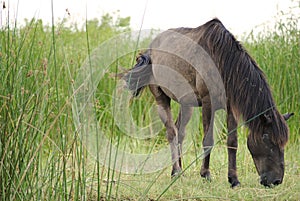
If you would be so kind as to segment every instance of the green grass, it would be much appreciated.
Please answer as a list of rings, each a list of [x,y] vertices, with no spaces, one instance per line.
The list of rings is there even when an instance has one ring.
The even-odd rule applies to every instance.
[[[245,145],[241,145],[238,156],[238,166],[241,183],[242,181],[242,186],[231,190],[227,181],[227,172],[226,147],[223,145],[215,148],[212,157],[212,170],[213,178],[211,182],[209,182],[201,178],[199,174],[199,164],[192,165],[185,173],[184,177],[181,177],[169,188],[171,182],[170,175],[171,168],[168,168],[161,172],[153,174],[143,175],[126,175],[122,174],[118,182],[113,185],[113,191],[118,188],[118,193],[112,197],[120,199],[136,200],[140,199],[144,200],[146,198],[150,200],[155,200],[159,198],[162,200],[186,200],[190,199],[199,200],[280,200],[297,200],[300,195],[298,190],[300,186],[298,181],[299,177],[299,170],[296,170],[294,165],[297,165],[292,161],[287,161],[287,164],[294,164],[287,166],[284,184],[272,189],[263,188],[258,181],[258,177],[250,156]],[[287,155],[299,151],[299,148],[295,147],[290,147],[288,150]],[[194,160],[190,153],[186,157],[185,162],[189,163]],[[167,187],[168,191],[164,192]],[[299,168],[299,160],[297,163]],[[298,177],[294,176],[298,174]]]
[[[85,28],[66,27],[64,22],[54,25],[45,25],[39,20],[28,21],[22,28],[8,27],[0,30],[0,200],[150,200],[240,200],[297,200],[300,196],[300,150],[299,146],[300,70],[300,33],[294,18],[284,24],[278,23],[275,31],[256,36],[251,35],[242,43],[264,71],[272,88],[274,97],[281,112],[295,112],[295,116],[288,122],[290,129],[290,139],[285,152],[286,167],[284,183],[274,188],[267,189],[260,185],[252,159],[246,147],[246,128],[239,129],[238,172],[242,186],[231,190],[227,178],[227,159],[225,139],[220,137],[220,142],[214,148],[211,161],[212,181],[208,183],[199,176],[201,160],[195,160],[201,156],[202,126],[197,124],[197,115],[194,123],[189,124],[187,131],[191,144],[184,157],[185,175],[175,180],[170,179],[171,166],[154,173],[143,174],[139,171],[135,174],[126,174],[112,168],[116,166],[116,157],[110,152],[106,158],[111,168],[107,168],[94,158],[104,158],[99,151],[95,156],[90,153],[80,134],[82,128],[75,126],[79,113],[72,104],[80,88],[76,84],[81,73],[80,68],[86,62],[92,71],[93,64],[90,59],[93,55],[93,50],[120,33],[130,30],[128,18],[120,18],[114,21],[110,15],[105,15],[99,23],[97,20],[89,21]],[[114,61],[97,86],[91,101],[96,116],[95,120],[99,123],[98,132],[103,132],[111,144],[115,145],[118,149],[133,153],[149,154],[167,146],[164,130],[154,111],[147,110],[155,103],[148,90],[139,98],[130,104],[130,109],[137,124],[149,130],[159,130],[158,137],[141,140],[132,138],[116,124],[114,117],[118,112],[113,98],[116,81],[111,76],[121,66],[130,67],[136,52],[132,52]],[[115,49],[100,50],[108,53],[117,49],[120,45],[116,44]],[[140,41],[144,46],[150,42],[148,38]],[[135,42],[129,40],[128,47],[136,47]],[[178,109],[175,105],[174,117]],[[106,150],[112,150],[109,144]],[[96,138],[97,143],[103,140]],[[96,151],[102,148],[97,146]]]

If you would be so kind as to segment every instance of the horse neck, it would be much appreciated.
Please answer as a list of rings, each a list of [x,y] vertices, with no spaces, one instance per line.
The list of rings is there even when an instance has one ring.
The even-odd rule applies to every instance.
[[[241,116],[245,122],[246,121],[249,128],[258,138],[260,133],[264,126],[263,122],[259,116],[265,113],[271,114],[276,121],[272,124],[272,128],[274,135],[274,141],[282,145],[287,141],[288,135],[288,129],[281,115],[277,110],[268,84],[263,73],[259,68],[255,61],[248,54],[241,45],[234,37],[220,22],[212,21],[198,28],[199,32],[198,44],[202,46],[210,55],[217,67],[222,77],[228,101],[228,103],[235,114],[235,116]]]
[[[226,55],[218,54],[225,58],[216,58],[219,64],[219,70],[222,76],[224,83],[227,97],[229,101],[228,104],[230,104],[234,109],[238,116],[242,116],[244,121],[248,121],[256,116],[269,110],[276,110],[274,101],[271,92],[270,88],[267,82],[263,73],[259,68],[253,59],[243,50],[237,50],[234,54],[232,53]]]

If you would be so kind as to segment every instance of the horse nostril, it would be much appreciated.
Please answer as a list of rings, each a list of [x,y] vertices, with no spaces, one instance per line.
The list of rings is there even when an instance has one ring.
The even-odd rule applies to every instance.
[[[274,185],[278,185],[282,183],[282,180],[278,179],[273,182]]]
[[[265,186],[269,186],[268,182],[266,177],[262,177],[264,178],[261,178],[260,184]]]
[[[262,185],[266,187],[269,187],[270,186],[266,180],[263,180],[259,183]]]

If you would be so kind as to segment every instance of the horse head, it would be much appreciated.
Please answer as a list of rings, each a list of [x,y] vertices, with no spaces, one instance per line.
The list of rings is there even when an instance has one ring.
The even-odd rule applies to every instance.
[[[250,133],[247,142],[248,148],[251,154],[255,164],[258,173],[260,177],[260,183],[265,186],[269,187],[273,185],[277,185],[282,183],[284,175],[284,146],[287,141],[288,133],[288,129],[285,121],[289,119],[294,113],[289,113],[287,114],[278,116],[276,119],[276,115],[274,116],[265,114],[261,116],[262,126],[261,132],[257,133]]]

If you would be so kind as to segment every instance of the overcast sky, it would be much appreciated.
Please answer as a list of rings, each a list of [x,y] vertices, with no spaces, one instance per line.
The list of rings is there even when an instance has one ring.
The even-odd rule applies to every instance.
[[[54,16],[56,20],[67,17],[72,21],[82,23],[88,16],[88,19],[99,18],[105,13],[112,13],[118,10],[121,17],[131,16],[131,27],[134,29],[139,29],[143,20],[143,29],[155,28],[164,29],[176,27],[195,27],[204,23],[214,17],[218,17],[225,25],[229,29],[236,35],[240,35],[249,32],[258,25],[272,23],[279,11],[287,11],[292,4],[290,0],[198,0],[131,0],[53,0],[54,8]],[[0,0],[1,3],[5,2],[7,8],[2,11],[2,24],[6,22],[8,7],[10,10],[10,18],[13,19],[16,17],[20,23],[26,18],[30,19],[34,17],[43,19],[46,23],[50,23],[52,18],[51,9],[51,0]],[[66,9],[68,9],[70,16],[67,16]]]

